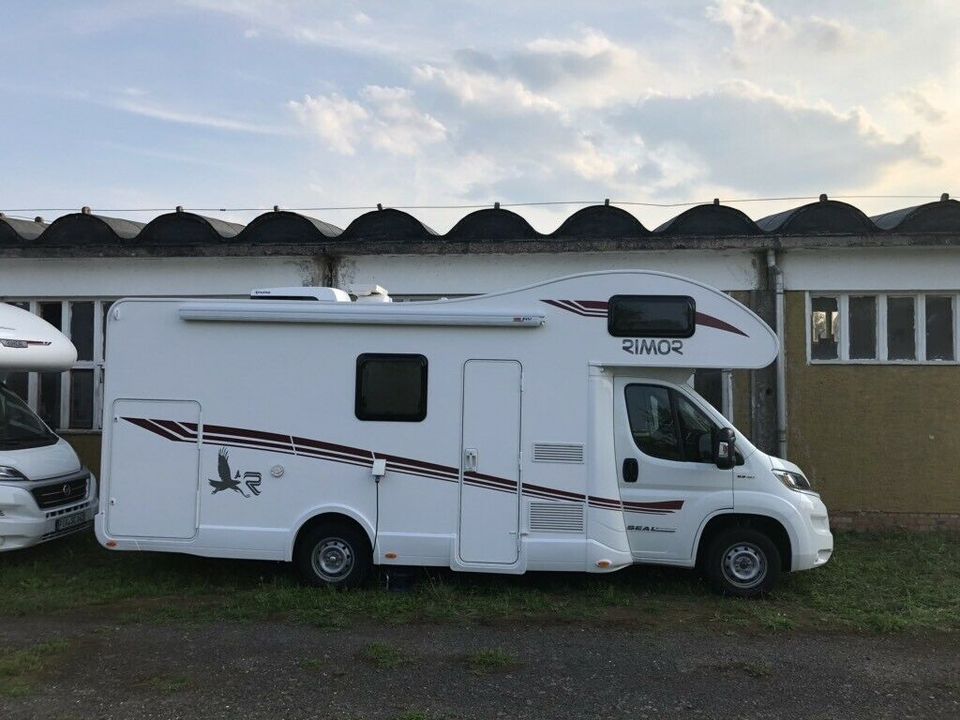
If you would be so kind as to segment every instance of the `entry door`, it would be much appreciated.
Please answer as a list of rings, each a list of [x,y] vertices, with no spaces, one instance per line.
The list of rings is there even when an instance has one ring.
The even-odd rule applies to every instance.
[[[717,425],[694,400],[676,387],[648,379],[616,378],[614,407],[615,439],[620,491],[632,554],[639,559],[686,561],[692,557],[694,539],[701,523],[711,512],[733,507],[733,470],[720,470],[712,461],[712,431]]]
[[[511,564],[518,560],[521,394],[521,366],[519,362],[504,360],[469,360],[464,365],[462,430],[459,555],[463,562]]]
[[[197,530],[199,467],[199,440],[178,441],[185,434],[180,423],[191,423],[193,428],[200,424],[200,403],[188,401],[139,400],[117,400],[113,406],[110,431],[109,470],[106,516],[107,531],[111,536],[187,539],[194,537]],[[167,427],[178,427],[178,435],[169,431]]]

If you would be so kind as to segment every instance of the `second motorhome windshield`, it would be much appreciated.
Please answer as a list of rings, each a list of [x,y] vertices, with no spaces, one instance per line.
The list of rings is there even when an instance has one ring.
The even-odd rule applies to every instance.
[[[0,450],[11,450],[52,445],[56,443],[58,438],[28,406],[14,393],[0,382]]]

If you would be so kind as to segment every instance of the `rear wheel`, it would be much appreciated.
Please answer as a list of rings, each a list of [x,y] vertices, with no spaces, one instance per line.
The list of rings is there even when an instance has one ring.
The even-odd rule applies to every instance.
[[[313,527],[305,531],[297,544],[294,554],[294,560],[299,576],[308,584],[320,587],[352,588],[360,586],[367,578],[371,569],[372,552],[368,538],[360,529],[345,523],[330,523]]]
[[[781,564],[779,552],[768,536],[757,530],[747,527],[733,527],[722,532],[713,539],[707,552],[705,570],[715,590],[725,595],[749,598],[765,595],[773,589],[781,573]]]

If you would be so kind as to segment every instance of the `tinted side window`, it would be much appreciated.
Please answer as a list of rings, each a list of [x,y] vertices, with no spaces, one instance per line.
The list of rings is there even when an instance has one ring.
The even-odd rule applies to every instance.
[[[427,404],[427,359],[422,355],[390,354],[361,354],[357,360],[355,415],[359,420],[418,422],[426,418]]]
[[[647,456],[671,460],[681,460],[682,456],[675,419],[668,390],[663,387],[635,384],[625,387],[625,396],[629,421],[632,435],[637,447]]]
[[[693,298],[685,296],[665,296],[615,295],[608,300],[608,332],[615,337],[664,337],[685,338],[694,335],[696,318],[696,306]]]

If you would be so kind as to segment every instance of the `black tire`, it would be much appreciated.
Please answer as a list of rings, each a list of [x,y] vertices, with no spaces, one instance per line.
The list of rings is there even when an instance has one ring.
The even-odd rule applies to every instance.
[[[765,533],[749,527],[733,527],[719,533],[711,542],[706,555],[704,571],[716,591],[724,595],[746,598],[754,598],[768,594],[776,584],[781,572],[781,559],[778,549]]]
[[[296,545],[293,558],[298,574],[305,583],[316,587],[353,588],[361,586],[369,575],[372,563],[372,551],[369,540],[365,533],[357,527],[346,523],[333,522],[315,526],[303,532]]]

